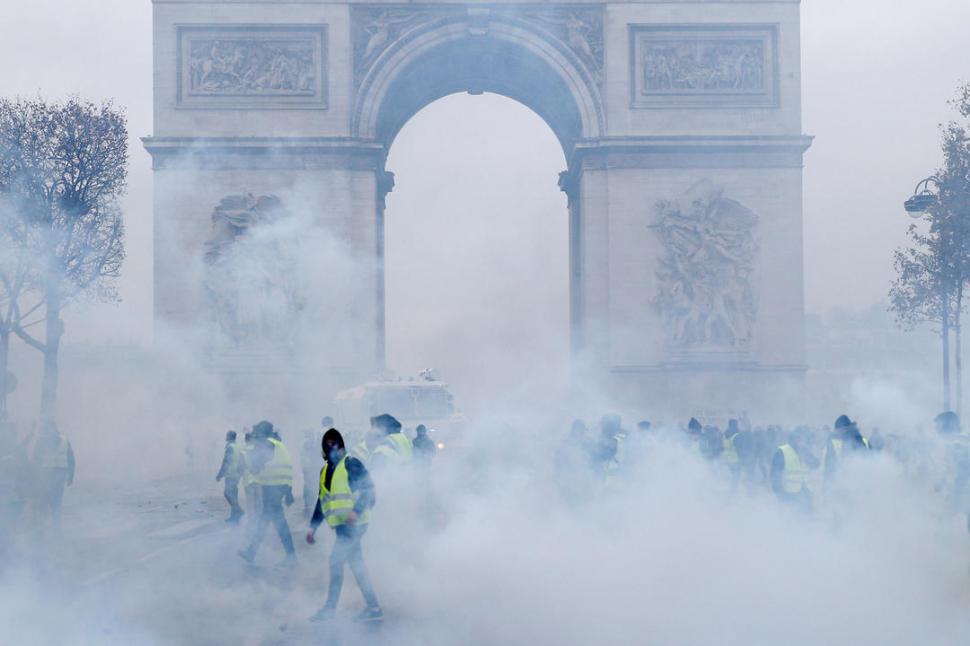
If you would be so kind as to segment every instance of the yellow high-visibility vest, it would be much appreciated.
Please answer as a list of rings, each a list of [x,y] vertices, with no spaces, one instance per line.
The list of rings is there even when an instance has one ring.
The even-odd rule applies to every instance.
[[[241,472],[241,455],[243,451],[242,445],[238,441],[228,444],[229,454],[228,460],[224,474],[225,479],[236,479],[240,478]]]
[[[737,434],[730,436],[725,435],[722,439],[723,445],[723,449],[721,456],[722,461],[730,465],[737,464],[739,460],[734,441],[737,436]]]
[[[786,493],[795,494],[810,490],[807,483],[811,472],[804,465],[796,450],[789,444],[784,444],[778,448],[782,453],[784,460],[784,468],[782,476],[782,485],[783,489]]]
[[[262,471],[256,475],[258,484],[265,486],[292,486],[293,478],[293,464],[288,451],[281,441],[271,438],[267,438],[274,448],[273,457],[263,467]]]
[[[358,496],[354,494],[349,483],[349,476],[346,465],[347,456],[344,456],[337,465],[333,472],[329,490],[326,486],[326,468],[322,469],[320,475],[320,498],[321,510],[328,525],[333,528],[345,524],[348,513],[353,509]],[[365,509],[358,517],[356,525],[364,525],[368,523],[370,518],[370,511]]]
[[[825,470],[829,460],[830,452],[839,460],[843,457],[845,441],[841,439],[830,439],[827,444],[823,453],[822,462],[822,469]],[[863,444],[867,450],[871,448],[868,438],[863,437]]]
[[[363,462],[369,461],[370,455],[370,451],[365,440],[356,444],[349,450],[349,454],[354,457]]]
[[[413,452],[411,441],[402,433],[393,433],[386,436],[385,441],[373,451],[374,453],[383,455],[388,458],[388,462],[410,460]]]

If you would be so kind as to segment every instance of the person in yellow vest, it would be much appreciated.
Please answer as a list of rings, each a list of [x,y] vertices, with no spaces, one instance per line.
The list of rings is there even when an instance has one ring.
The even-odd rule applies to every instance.
[[[383,434],[383,440],[372,452],[371,460],[375,469],[386,465],[397,464],[411,461],[413,449],[410,439],[401,431],[402,425],[395,417],[389,414],[383,414],[370,418],[372,432],[377,432],[379,436]]]
[[[728,420],[727,426],[723,433],[722,440],[723,449],[720,456],[721,460],[730,468],[735,471],[738,467],[739,461],[737,450],[735,445],[735,441],[740,431],[738,420],[733,418]]]
[[[703,427],[698,419],[691,417],[685,429],[685,445],[688,451],[696,455],[700,455],[701,451],[701,440],[703,433]]]
[[[55,526],[60,524],[63,497],[65,486],[70,486],[73,482],[75,471],[75,457],[69,441],[61,435],[54,421],[46,421],[43,425],[41,434],[36,441],[33,451],[32,462],[35,472],[37,488],[37,499],[35,512],[40,519],[50,518]]]
[[[818,460],[811,454],[809,433],[803,429],[798,429],[791,434],[790,440],[776,449],[771,465],[770,480],[772,489],[779,501],[798,511],[811,514],[814,503],[814,493],[811,489],[810,483],[813,469],[818,468]]]
[[[860,432],[856,423],[844,414],[839,416],[835,422],[833,430],[829,437],[823,450],[822,458],[824,485],[826,489],[831,489],[833,480],[837,476],[843,462],[850,457],[866,454],[869,450],[869,444]]]
[[[371,429],[365,433],[364,438],[351,447],[348,452],[351,456],[365,463],[370,462],[375,450],[379,447],[384,437],[383,433],[379,432],[375,429]]]
[[[252,534],[249,546],[238,554],[246,561],[252,563],[269,524],[274,524],[286,554],[283,565],[294,565],[296,560],[292,534],[284,513],[283,504],[292,505],[295,499],[292,492],[293,476],[293,463],[289,453],[271,423],[267,421],[262,421],[255,425],[252,432],[253,448],[247,451],[247,466],[253,473],[259,486],[262,504],[260,516]]]
[[[249,455],[253,448],[253,439],[251,431],[246,430],[243,441],[240,447],[240,470],[242,483],[246,494],[246,506],[249,513],[249,518],[247,524],[250,531],[254,530],[258,522],[261,507],[260,488],[257,482],[256,474],[249,469]]]
[[[226,433],[226,442],[224,454],[221,466],[216,478],[217,482],[224,479],[225,483],[224,490],[224,496],[230,506],[230,514],[225,522],[237,524],[244,513],[239,504],[239,483],[241,476],[241,446],[237,441],[237,435],[236,431],[231,430]]]
[[[321,471],[319,497],[306,537],[307,543],[314,544],[317,528],[325,522],[335,533],[336,539],[329,558],[330,575],[327,598],[323,607],[309,619],[314,623],[333,619],[341,594],[345,565],[350,567],[366,603],[365,609],[355,618],[359,621],[378,621],[383,618],[383,613],[373,588],[362,554],[361,540],[368,527],[371,511],[376,501],[374,484],[363,463],[347,454],[343,438],[338,430],[331,428],[324,434],[322,449],[326,465]]]

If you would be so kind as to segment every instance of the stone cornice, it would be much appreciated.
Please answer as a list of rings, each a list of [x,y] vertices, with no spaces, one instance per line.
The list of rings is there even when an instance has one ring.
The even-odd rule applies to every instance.
[[[799,5],[803,0],[558,0],[554,3],[540,0],[525,2],[518,0],[467,0],[463,1],[447,0],[421,0],[423,4],[500,6],[505,5],[524,5],[541,6],[553,4],[561,5],[582,4],[622,5],[627,4],[665,4],[669,5],[686,4],[790,4]],[[278,5],[284,4],[293,5],[345,5],[370,4],[407,5],[411,3],[395,0],[198,0],[151,0],[153,4],[163,5],[168,4],[217,5],[236,4],[257,5],[261,4]]]
[[[573,155],[584,155],[617,152],[676,152],[697,151],[710,153],[719,152],[768,151],[805,153],[812,144],[814,137],[806,135],[751,135],[705,136],[685,135],[687,136],[647,136],[607,137],[577,142],[574,149]]]
[[[700,373],[721,372],[771,373],[794,374],[800,375],[808,372],[808,366],[804,364],[765,364],[754,361],[711,361],[676,361],[645,365],[615,365],[610,368],[610,372],[616,374],[664,374],[674,372],[696,372]]]
[[[141,141],[153,159],[153,169],[256,170],[287,170],[339,168],[363,170],[382,170],[385,151],[383,144],[350,138],[304,137],[144,137]]]

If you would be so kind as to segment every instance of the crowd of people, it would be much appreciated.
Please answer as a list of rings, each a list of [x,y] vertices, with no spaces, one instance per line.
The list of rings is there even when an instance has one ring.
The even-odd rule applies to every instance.
[[[820,500],[839,495],[841,476],[852,471],[852,465],[858,460],[881,454],[894,459],[909,477],[943,496],[949,510],[967,515],[968,532],[970,528],[970,435],[962,431],[958,415],[949,410],[934,418],[935,436],[884,434],[876,427],[866,436],[857,423],[845,415],[840,415],[831,426],[753,426],[745,416],[728,420],[724,426],[704,424],[694,417],[681,427],[657,426],[646,420],[638,422],[632,432],[623,428],[620,416],[611,413],[603,417],[596,428],[590,429],[583,420],[577,419],[556,453],[555,462],[565,496],[571,498],[589,491],[588,482],[610,483],[634,471],[651,447],[666,440],[681,445],[687,452],[709,463],[722,474],[732,490],[769,491],[783,504],[804,514],[812,514]],[[585,482],[568,474],[584,473],[590,478]]]
[[[361,541],[370,520],[370,511],[376,501],[376,490],[368,468],[381,470],[410,463],[425,473],[430,467],[437,448],[423,425],[417,426],[413,440],[406,435],[400,422],[393,415],[383,414],[370,418],[370,428],[359,442],[349,447],[340,431],[333,427],[333,419],[325,416],[319,430],[309,430],[304,433],[299,466],[303,476],[302,500],[308,523],[306,542],[315,543],[317,530],[324,524],[333,530],[335,538],[329,561],[330,577],[326,603],[310,620],[319,622],[333,619],[341,593],[345,566],[349,567],[359,586],[367,606],[356,618],[361,621],[379,621],[383,614],[364,562]],[[239,523],[247,511],[251,520],[247,525],[247,547],[238,553],[247,563],[253,564],[267,529],[272,525],[278,533],[285,555],[281,566],[290,567],[296,564],[296,550],[284,507],[295,504],[293,460],[277,429],[269,421],[261,421],[245,432],[241,440],[236,430],[227,432],[225,452],[216,479],[225,483],[224,494],[230,508],[227,523]],[[246,511],[240,503],[239,486],[245,490]]]

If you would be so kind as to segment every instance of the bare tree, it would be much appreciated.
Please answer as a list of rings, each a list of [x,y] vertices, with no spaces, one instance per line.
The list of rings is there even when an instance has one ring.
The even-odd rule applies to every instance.
[[[65,326],[61,317],[64,307],[80,295],[107,300],[116,300],[115,282],[124,258],[124,230],[119,201],[126,188],[127,162],[127,131],[125,114],[109,102],[99,105],[73,98],[61,103],[49,103],[42,100],[0,100],[0,192],[9,206],[8,225],[15,230],[22,227],[23,236],[15,239],[29,259],[20,292],[7,291],[9,327],[21,340],[42,353],[44,366],[41,402],[41,419],[52,419],[55,415],[59,372],[58,357]],[[33,299],[27,307],[20,304],[25,289]],[[43,323],[43,334],[32,331]]]
[[[927,209],[928,231],[922,232],[915,224],[909,230],[911,246],[895,251],[894,263],[898,276],[890,291],[891,309],[896,314],[898,323],[906,330],[923,321],[938,323],[942,340],[943,364],[944,408],[950,411],[950,339],[953,332],[955,344],[954,352],[956,375],[956,411],[962,411],[962,313],[964,309],[966,289],[970,283],[970,137],[965,126],[953,120],[942,127],[943,166],[932,179],[936,192]],[[962,88],[952,105],[965,118],[970,118],[970,83]]]
[[[943,141],[944,165],[939,177],[938,206],[942,217],[948,221],[948,228],[952,231],[953,243],[952,273],[957,280],[954,316],[956,384],[956,411],[962,414],[962,317],[965,289],[970,281],[970,139],[966,125],[952,120],[943,127]],[[960,88],[957,99],[950,103],[964,119],[970,119],[970,83]]]
[[[27,229],[24,218],[20,217],[19,211],[5,199],[0,199],[0,422],[7,417],[7,397],[14,384],[10,383],[9,358],[10,339],[20,315],[20,301],[27,289],[31,275],[32,261],[27,244]]]
[[[950,332],[954,322],[954,312],[957,308],[957,289],[947,262],[946,243],[940,233],[931,226],[929,233],[923,233],[915,223],[908,228],[911,246],[894,251],[894,266],[898,275],[889,292],[891,311],[895,313],[898,326],[906,330],[911,330],[922,323],[938,324],[942,342],[943,364],[943,405],[945,410],[950,410]]]

